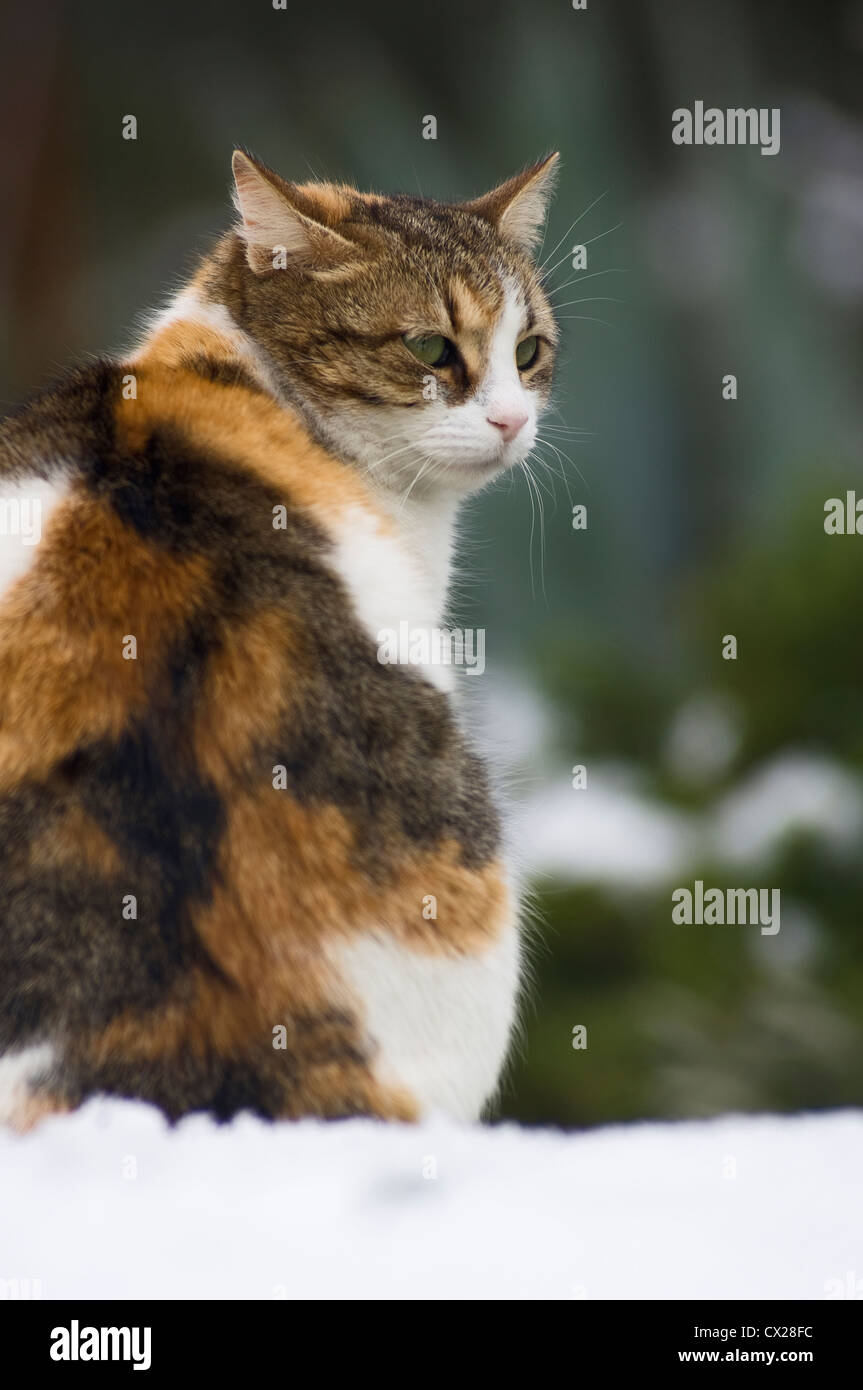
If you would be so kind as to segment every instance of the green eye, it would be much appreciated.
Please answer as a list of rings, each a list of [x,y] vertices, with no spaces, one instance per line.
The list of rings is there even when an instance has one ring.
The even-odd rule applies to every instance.
[[[538,354],[539,344],[537,336],[533,335],[524,339],[517,345],[515,356],[518,369],[523,371],[533,364]]]
[[[442,334],[419,336],[404,335],[403,342],[413,356],[426,366],[435,367],[442,367],[450,360],[452,353],[452,344]]]

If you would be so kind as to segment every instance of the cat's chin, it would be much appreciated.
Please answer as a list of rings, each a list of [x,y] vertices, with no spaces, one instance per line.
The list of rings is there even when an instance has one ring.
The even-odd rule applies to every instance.
[[[468,493],[483,486],[515,465],[502,456],[498,455],[491,459],[466,463],[457,463],[448,467],[444,476],[444,481],[449,483],[451,487]]]
[[[439,474],[439,482],[450,489],[468,494],[486,485],[499,476],[514,469],[524,462],[528,452],[523,450],[511,451],[506,445],[487,455],[469,459],[449,459]]]

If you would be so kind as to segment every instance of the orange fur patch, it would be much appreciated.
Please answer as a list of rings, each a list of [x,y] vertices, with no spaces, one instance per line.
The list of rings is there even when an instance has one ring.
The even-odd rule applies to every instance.
[[[256,985],[246,972],[258,970],[262,960],[271,973],[283,970],[288,981],[300,962],[302,970],[315,970],[315,958],[329,943],[375,927],[387,930],[406,945],[429,954],[481,952],[491,946],[509,918],[511,907],[504,874],[496,862],[474,871],[459,863],[459,846],[450,840],[433,852],[419,852],[393,834],[389,882],[375,884],[358,871],[352,856],[358,831],[336,806],[302,807],[287,792],[269,789],[257,795],[235,792],[220,858],[221,877],[233,896],[235,929],[225,938],[214,937],[203,921],[199,928],[211,954],[230,976],[249,988]],[[431,894],[437,899],[437,919],[431,922],[423,917],[423,900]]]
[[[203,354],[215,357],[229,365],[233,363],[243,370],[248,370],[248,362],[240,353],[230,338],[205,324],[179,319],[170,322],[152,336],[137,359],[138,363],[166,367],[182,367],[189,359]]]
[[[193,372],[144,364],[145,358],[140,359],[137,400],[121,400],[117,410],[118,431],[131,447],[140,446],[154,427],[168,423],[219,459],[245,467],[273,489],[284,493],[286,501],[308,508],[327,529],[351,507],[361,507],[373,513],[384,531],[393,531],[393,523],[376,502],[357,472],[340,463],[312,440],[301,420],[270,397],[249,390],[241,385],[220,385],[204,380]]]
[[[52,517],[32,568],[9,594],[0,612],[0,787],[6,788],[25,777],[42,777],[80,745],[106,737],[118,738],[134,713],[143,708],[174,640],[189,616],[206,599],[209,565],[202,556],[170,557],[156,552],[123,524],[106,503],[81,493],[74,493]],[[136,637],[138,659],[124,659],[124,637]]]
[[[203,774],[222,790],[230,792],[232,779],[246,769],[256,744],[266,741],[289,713],[292,687],[296,685],[303,659],[301,638],[284,614],[266,611],[249,615],[241,625],[227,629],[219,648],[208,658],[196,704],[194,735],[194,757]]]
[[[53,1115],[68,1113],[71,1108],[68,1104],[51,1096],[48,1092],[34,1091],[24,1093],[5,1121],[13,1131],[22,1135],[27,1134],[45,1119]]]

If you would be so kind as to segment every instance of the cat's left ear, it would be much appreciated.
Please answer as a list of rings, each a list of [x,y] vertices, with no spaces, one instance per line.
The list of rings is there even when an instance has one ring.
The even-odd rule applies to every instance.
[[[240,150],[235,150],[232,161],[235,186],[234,201],[242,220],[238,230],[245,242],[248,264],[257,275],[274,270],[280,255],[292,264],[310,271],[334,269],[356,259],[357,247],[335,230],[333,224],[346,214],[343,197],[337,188],[324,184],[291,184]]]
[[[559,167],[559,153],[555,152],[484,195],[461,205],[468,211],[492,223],[502,235],[515,242],[523,251],[532,252],[538,242]]]

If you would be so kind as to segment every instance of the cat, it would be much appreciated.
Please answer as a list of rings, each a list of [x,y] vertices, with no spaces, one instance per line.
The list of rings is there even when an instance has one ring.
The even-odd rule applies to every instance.
[[[513,1031],[522,972],[518,890],[504,853],[497,796],[457,717],[451,665],[382,663],[376,646],[381,631],[442,625],[459,502],[530,453],[551,388],[558,330],[534,260],[558,159],[553,154],[481,197],[458,205],[319,182],[289,183],[241,150],[233,154],[235,223],[126,359],[77,367],[4,420],[0,442],[0,1120],[22,1131],[97,1094],[147,1100],[173,1121],[198,1110],[224,1121],[244,1110],[269,1118],[370,1116],[410,1122],[435,1112],[473,1122],[495,1094]]]

